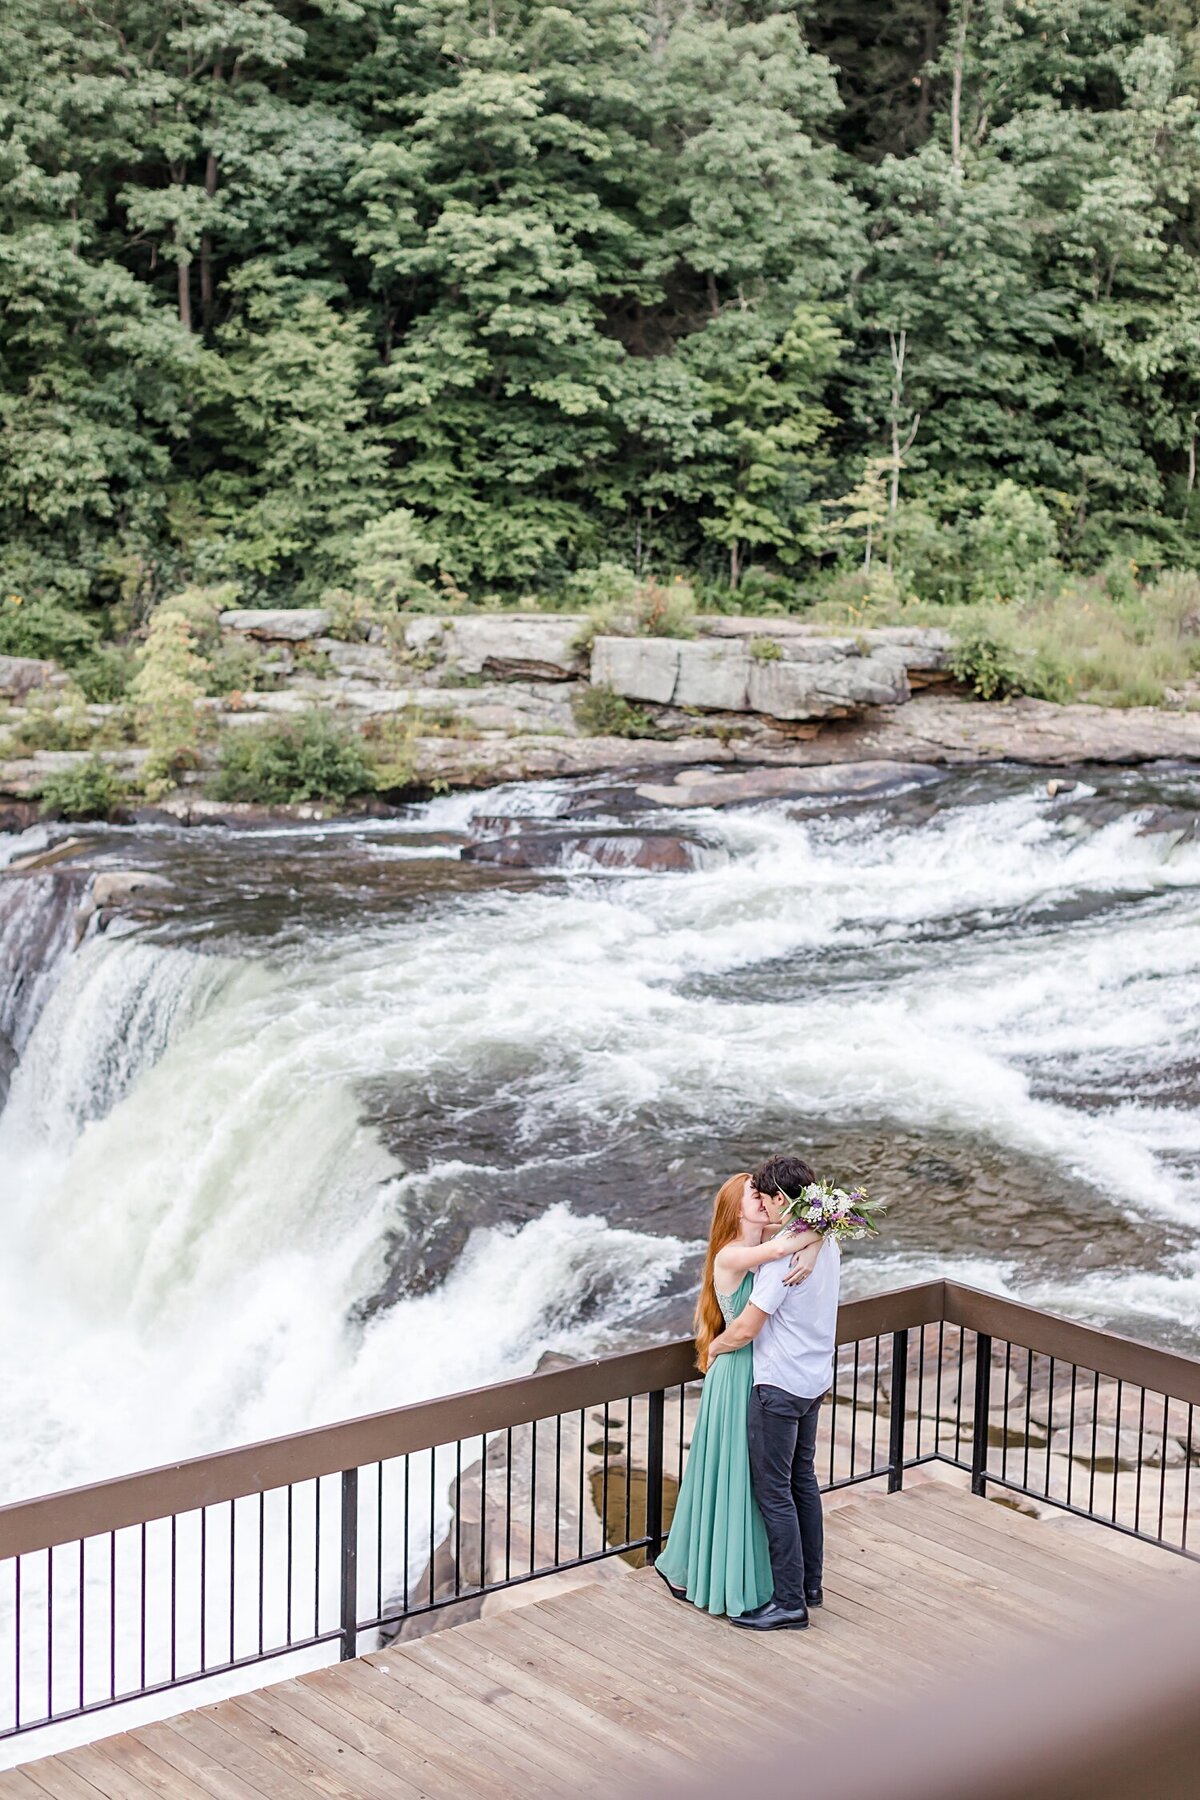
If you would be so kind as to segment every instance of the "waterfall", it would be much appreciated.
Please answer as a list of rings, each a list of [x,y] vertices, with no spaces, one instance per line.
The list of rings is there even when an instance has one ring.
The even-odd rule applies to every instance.
[[[0,872],[0,1101],[2,1105],[12,1072],[57,981],[63,960],[69,953],[77,937],[76,915],[89,878],[84,871],[58,870],[25,875]]]

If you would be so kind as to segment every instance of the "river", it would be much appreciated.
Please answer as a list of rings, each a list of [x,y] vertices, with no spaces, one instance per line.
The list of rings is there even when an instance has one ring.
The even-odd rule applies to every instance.
[[[90,865],[153,869],[174,884],[74,949],[60,933],[0,1120],[2,1497],[26,1495],[519,1373],[551,1348],[579,1355],[685,1330],[709,1196],[722,1176],[779,1148],[804,1152],[825,1172],[862,1181],[891,1207],[886,1235],[846,1256],[846,1289],[859,1294],[941,1272],[1177,1347],[1200,1348],[1200,1118],[1194,1108],[1200,1077],[1200,776],[1180,770],[1071,772],[1074,788],[1053,798],[1040,771],[1005,768],[946,774],[883,796],[661,814],[599,780],[444,797],[394,819],[264,830],[86,827]],[[568,854],[551,869],[510,869],[463,859],[472,838],[571,820],[690,834],[695,867],[667,874],[600,869]],[[6,883],[10,985],[16,981],[15,877]],[[5,857],[65,833],[42,828],[0,848]]]

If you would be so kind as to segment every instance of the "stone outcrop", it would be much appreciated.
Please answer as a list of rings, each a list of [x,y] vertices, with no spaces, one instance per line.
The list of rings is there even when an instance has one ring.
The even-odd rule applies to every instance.
[[[764,714],[778,720],[802,720],[844,716],[867,707],[903,704],[911,696],[909,670],[941,674],[951,651],[948,633],[930,630],[864,632],[856,637],[829,637],[798,629],[780,633],[760,630],[753,633],[744,629],[691,639],[600,636],[593,644],[590,681],[631,700],[709,711]],[[720,624],[746,626],[750,621],[729,621]]]
[[[0,697],[19,700],[34,689],[63,684],[65,678],[53,661],[31,658],[8,656],[0,656]]]
[[[324,608],[297,608],[293,609],[233,609],[221,613],[219,623],[224,630],[260,641],[304,642],[319,638],[327,634],[331,621],[331,614]]]
[[[541,680],[571,680],[587,673],[587,656],[580,643],[582,616],[504,613],[444,617],[420,616],[407,621],[404,641],[410,653],[441,662],[461,674],[485,674]]]

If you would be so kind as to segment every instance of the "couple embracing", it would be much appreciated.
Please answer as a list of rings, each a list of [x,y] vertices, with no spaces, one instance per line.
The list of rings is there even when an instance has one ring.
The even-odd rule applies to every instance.
[[[697,1361],[707,1373],[687,1464],[666,1548],[655,1565],[675,1597],[754,1630],[801,1629],[822,1600],[823,1518],[814,1462],[819,1408],[833,1375],[841,1251],[835,1236],[779,1228],[785,1207],[816,1179],[800,1158],[778,1156],[754,1172],[726,1180],[716,1197],[696,1319]]]

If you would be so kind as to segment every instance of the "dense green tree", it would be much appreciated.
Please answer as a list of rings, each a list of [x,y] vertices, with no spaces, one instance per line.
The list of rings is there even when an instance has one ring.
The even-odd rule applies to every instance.
[[[41,637],[87,652],[106,618],[126,628],[187,581],[237,581],[246,597],[290,599],[355,585],[413,604],[442,573],[473,591],[562,587],[576,570],[617,563],[647,574],[685,568],[737,584],[749,559],[801,577],[838,555],[862,565],[867,514],[873,555],[945,597],[971,591],[970,557],[1052,519],[1060,557],[1093,567],[1112,553],[1200,561],[1196,463],[1200,408],[1200,29],[1184,0],[908,0],[886,10],[847,0],[375,0],[10,0],[0,13],[0,582],[35,608]],[[55,608],[94,609],[95,619],[51,629]]]

